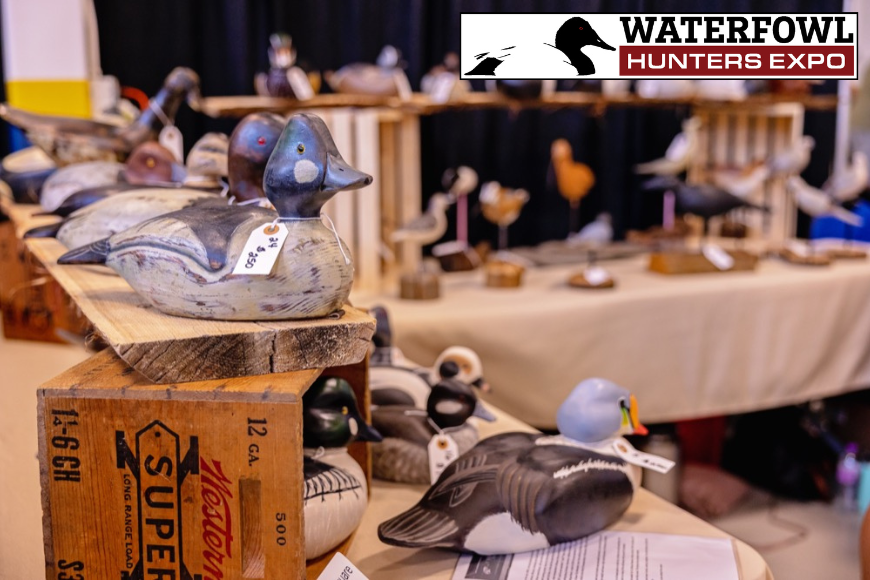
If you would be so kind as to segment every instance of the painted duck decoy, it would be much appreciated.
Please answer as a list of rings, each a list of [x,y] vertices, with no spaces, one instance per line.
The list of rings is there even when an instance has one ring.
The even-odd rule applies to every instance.
[[[149,107],[134,121],[127,126],[122,127],[90,120],[42,115],[27,112],[0,103],[0,118],[23,130],[32,143],[48,154],[60,166],[94,160],[123,161],[137,145],[149,140],[155,140],[161,128],[173,122],[181,102],[186,97],[192,108],[198,108],[200,99],[199,88],[199,77],[190,69],[178,67],[169,74],[159,92],[149,103]]]
[[[382,50],[377,58],[376,64],[360,63],[354,63],[346,65],[333,73],[325,73],[326,81],[335,92],[340,93],[383,96],[397,96],[405,98],[410,96],[410,85],[403,69],[400,51],[393,46],[387,45]]]
[[[326,227],[319,216],[324,203],[339,191],[361,188],[371,183],[372,177],[351,167],[342,159],[323,120],[313,115],[299,114],[291,116],[268,162],[263,182],[267,197],[278,212],[256,207],[195,206],[155,218],[85,247],[65,254],[57,261],[62,264],[104,263],[117,272],[145,299],[163,313],[187,317],[226,320],[275,320],[317,318],[338,312],[347,301],[353,279],[353,265],[350,252],[334,230]],[[233,274],[244,252],[248,265],[268,250],[262,246],[252,247],[258,251],[244,251],[254,232],[265,235],[264,244],[273,231],[287,236],[282,246],[277,244],[277,256],[268,275]]]
[[[65,200],[74,194],[85,189],[116,184],[123,180],[124,163],[114,161],[88,161],[59,168],[43,184],[40,195],[40,204],[46,214],[54,214]],[[69,203],[66,208],[60,211],[64,213],[69,207]],[[87,199],[88,204],[95,200]]]
[[[269,72],[263,73],[258,73],[255,78],[255,87],[258,95],[286,98],[307,99],[312,97],[315,92],[306,73],[296,66],[297,53],[290,36],[285,33],[274,33],[269,37],[270,45],[268,51],[270,66]]]
[[[383,443],[372,450],[373,475],[377,478],[406,483],[430,483],[430,475],[428,446],[435,435],[446,434],[455,441],[460,455],[473,447],[479,438],[477,428],[467,420],[473,416],[491,421],[496,418],[482,406],[469,385],[452,378],[443,378],[430,389],[425,410],[411,405],[380,405],[372,410],[372,421],[374,426],[384,437]]]
[[[647,432],[637,419],[637,404],[629,391],[604,379],[588,379],[579,384],[560,407],[557,416],[558,436],[526,433],[506,433],[485,439],[448,466],[415,507],[379,525],[378,537],[387,544],[408,547],[438,547],[487,555],[515,553],[545,548],[584,537],[617,521],[628,508],[639,481],[639,469],[622,458],[630,447],[621,435]]]
[[[228,188],[229,203],[261,199],[265,201],[262,186],[263,174],[270,155],[283,129],[283,119],[270,113],[257,113],[248,116],[239,123],[229,144],[224,148],[224,139],[208,134],[196,143],[188,156],[189,172],[183,187],[139,187],[115,195],[77,211],[61,222],[32,229],[24,237],[55,237],[70,249],[79,248],[118,233],[152,218],[195,205],[209,204],[226,208],[228,201],[218,194],[224,190],[222,184],[216,183],[211,173],[226,170],[228,156],[232,158],[233,170],[230,175]],[[220,155],[223,148],[222,161],[214,158]]]
[[[683,131],[674,137],[663,158],[639,164],[635,168],[636,173],[643,174],[651,174],[665,176],[675,176],[687,170],[689,165],[700,148],[700,131],[702,124],[700,119],[693,117],[684,121],[682,125]]]
[[[469,82],[460,78],[459,67],[459,56],[453,52],[448,52],[445,56],[443,62],[433,67],[421,80],[421,91],[429,96],[435,102],[447,102],[453,99],[458,98],[472,90]]]
[[[39,194],[45,182],[57,169],[56,165],[41,149],[31,146],[7,155],[0,162],[0,179],[9,186],[15,202],[32,204],[39,203]]]
[[[710,218],[724,214],[734,209],[745,207],[767,212],[769,208],[761,206],[740,198],[720,188],[706,184],[696,184],[690,185],[673,176],[661,176],[650,179],[642,185],[645,191],[671,191],[675,193],[677,208],[681,214],[687,213],[699,216],[704,219],[706,232],[706,223]]]
[[[606,43],[585,19],[578,17],[572,17],[564,22],[556,32],[554,44],[548,42],[506,47],[494,52],[485,52],[474,56],[479,63],[465,74],[469,76],[473,75],[496,76],[507,78],[532,78],[536,77],[561,78],[594,74],[596,69],[593,60],[582,51],[586,47],[596,47],[609,51],[615,51],[614,47]],[[517,57],[522,52],[522,58]]]
[[[317,558],[338,545],[358,527],[368,503],[368,495],[366,477],[360,466],[347,452],[347,445],[354,441],[381,442],[381,435],[367,423],[362,416],[350,384],[345,379],[320,377],[303,396],[304,496],[304,542],[306,559]]]
[[[814,217],[820,217],[829,215],[853,227],[860,227],[864,224],[861,216],[846,209],[822,191],[809,185],[799,175],[791,175],[786,182],[787,189],[793,195],[798,206],[804,213]]]

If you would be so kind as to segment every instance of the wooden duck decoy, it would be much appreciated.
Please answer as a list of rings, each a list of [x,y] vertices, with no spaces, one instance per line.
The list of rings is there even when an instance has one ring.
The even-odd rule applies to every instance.
[[[485,439],[448,466],[415,507],[379,525],[378,537],[387,544],[408,547],[438,547],[487,555],[515,553],[545,548],[584,537],[617,521],[628,508],[639,481],[638,467],[627,462],[631,448],[621,435],[646,432],[637,419],[637,404],[629,391],[604,379],[588,379],[577,386],[559,409],[557,416],[558,436],[524,433],[507,433]],[[669,463],[655,457],[655,463],[664,468]],[[652,456],[645,456],[644,465],[652,465]]]
[[[353,280],[353,265],[350,252],[334,230],[326,227],[319,216],[324,203],[339,191],[361,188],[371,183],[372,177],[349,166],[341,157],[323,120],[313,115],[299,114],[291,116],[268,162],[264,178],[265,193],[277,212],[257,207],[195,206],[157,217],[105,239],[66,254],[57,261],[62,264],[103,263],[118,272],[145,299],[163,313],[187,317],[226,320],[279,320],[324,317],[340,310],[347,300]],[[235,274],[236,266],[243,268],[269,253],[265,245],[272,243],[276,249],[274,261],[267,275]],[[261,245],[245,250],[252,235],[263,236]],[[284,234],[284,244],[268,238]]]
[[[381,442],[381,435],[365,421],[360,412],[355,395],[349,383],[343,379],[320,377],[303,396],[304,496],[304,520],[305,556],[308,560],[321,556],[338,545],[358,527],[368,503],[368,496],[366,476],[357,462],[347,453],[347,445],[354,441]]]
[[[195,205],[208,204],[226,208],[228,201],[219,194],[223,189],[209,173],[223,171],[227,165],[226,156],[232,157],[233,170],[230,175],[228,193],[231,201],[265,200],[262,185],[263,174],[270,155],[283,129],[283,119],[267,112],[248,115],[238,126],[231,141],[223,151],[223,162],[216,159],[223,145],[223,139],[208,135],[195,144],[188,157],[190,179],[185,181],[184,187],[139,187],[117,194],[76,211],[61,222],[32,229],[24,237],[55,237],[70,249],[79,248],[108,237],[152,218]]]
[[[42,149],[60,166],[88,161],[102,160],[107,161],[123,161],[137,145],[149,140],[156,140],[159,131],[165,126],[173,122],[181,102],[186,97],[192,108],[198,108],[200,99],[199,88],[199,78],[193,70],[179,66],[170,73],[157,95],[149,101],[149,106],[137,119],[127,126],[122,127],[90,120],[34,114],[14,108],[6,104],[0,104],[0,118],[23,130],[32,143]]]
[[[25,203],[32,204],[39,203],[39,194],[45,182],[57,169],[56,165],[41,149],[31,146],[7,155],[0,162],[0,179],[8,185],[16,203]]]
[[[454,52],[448,52],[445,56],[443,62],[433,67],[421,80],[421,91],[430,96],[433,102],[440,103],[446,102],[460,97],[472,90],[469,82],[460,78],[459,67],[459,56]]]
[[[491,421],[496,418],[483,407],[470,386],[453,378],[443,378],[430,389],[425,410],[412,405],[380,405],[372,409],[372,421],[374,426],[384,437],[383,443],[372,450],[373,475],[377,478],[406,483],[430,483],[430,461],[428,447],[434,437],[447,435],[455,442],[459,455],[472,448],[479,438],[477,428],[467,420],[473,416]]]
[[[255,76],[255,87],[258,95],[284,98],[309,99],[314,95],[315,91],[306,73],[296,66],[296,51],[290,36],[285,33],[275,33],[270,36],[270,47],[268,51],[270,66],[269,72],[259,73]]]
[[[376,64],[360,63],[354,63],[346,65],[333,73],[326,73],[325,78],[327,82],[334,91],[338,93],[385,96],[397,96],[404,99],[410,97],[411,93],[410,85],[403,69],[400,51],[393,46],[387,45],[382,50],[377,59]]]
[[[79,208],[74,205],[91,203],[95,200],[85,196],[79,196],[77,200],[66,205],[63,210],[58,208],[72,195],[86,189],[113,185],[123,181],[124,164],[117,161],[89,161],[61,167],[57,170],[46,180],[41,189],[40,198],[40,204],[46,214],[62,213]]]

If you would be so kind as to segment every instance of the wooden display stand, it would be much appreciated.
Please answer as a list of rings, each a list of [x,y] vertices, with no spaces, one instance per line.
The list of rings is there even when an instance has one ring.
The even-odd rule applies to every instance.
[[[303,538],[301,396],[320,373],[319,369],[235,379],[157,386],[129,367],[108,349],[43,385],[38,392],[39,453],[43,500],[46,577],[52,579],[69,570],[94,578],[290,578],[306,578]],[[358,365],[326,370],[326,374],[348,378],[362,403],[368,400],[366,361]],[[366,444],[355,444],[352,453],[370,474]],[[314,578],[332,554],[311,563],[310,576]]]
[[[793,251],[787,248],[781,248],[776,253],[780,258],[789,263],[804,266],[812,266],[816,267],[823,266],[829,266],[832,261],[832,256],[827,252],[820,251],[816,253],[804,255]]]
[[[431,272],[419,271],[411,274],[403,274],[400,279],[400,296],[402,299],[415,300],[430,300],[440,298],[440,282],[438,274]]]
[[[745,271],[751,271],[755,269],[758,261],[757,255],[741,250],[731,250],[726,252],[732,257],[734,262],[732,268],[725,270],[720,270],[701,253],[697,252],[676,251],[668,252],[656,252],[651,254],[648,270],[655,272],[669,275]]]
[[[10,219],[0,224],[0,308],[2,308],[3,330],[5,338],[36,340],[52,342],[66,342],[83,339],[90,327],[87,321],[36,259],[31,255],[22,239],[23,233],[32,227],[56,221],[56,217],[33,217],[32,214],[41,211],[41,206],[14,204],[3,198],[0,208]]]
[[[522,277],[525,271],[524,267],[514,263],[503,261],[491,261],[484,265],[485,275],[485,283],[487,287],[498,288],[516,288],[522,285]]]

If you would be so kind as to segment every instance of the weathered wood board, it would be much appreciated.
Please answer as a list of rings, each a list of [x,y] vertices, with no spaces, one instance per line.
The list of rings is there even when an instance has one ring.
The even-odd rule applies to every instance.
[[[318,370],[163,386],[155,385],[130,368],[108,349],[43,385],[38,392],[39,452],[43,499],[46,578],[153,578],[298,579],[306,577],[302,512],[302,458],[301,396],[319,374]]]
[[[757,255],[741,250],[726,251],[734,261],[733,267],[727,270],[720,270],[702,254],[698,252],[684,252],[680,251],[664,252],[656,252],[651,254],[648,270],[655,272],[670,275],[744,271],[751,271],[756,268],[758,261]]]
[[[348,305],[342,318],[279,322],[228,322],[181,318],[163,314],[149,305],[121,278],[108,268],[101,266],[58,266],[55,260],[67,250],[54,239],[27,240],[28,247],[76,303],[95,328],[122,359],[153,382],[167,383],[226,378],[338,366],[355,363],[363,359],[369,349],[369,341],[374,331],[374,318]]]

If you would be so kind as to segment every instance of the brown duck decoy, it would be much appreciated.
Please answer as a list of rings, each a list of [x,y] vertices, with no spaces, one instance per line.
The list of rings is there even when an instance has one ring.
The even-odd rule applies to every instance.
[[[155,140],[161,128],[173,122],[181,102],[185,97],[192,108],[198,109],[201,98],[199,90],[199,77],[193,70],[179,66],[169,74],[158,94],[149,101],[149,107],[134,121],[128,126],[120,127],[91,120],[35,114],[12,107],[7,104],[0,104],[0,118],[23,130],[32,143],[42,149],[60,166],[80,162],[97,160],[124,161],[136,146],[148,140]]]

